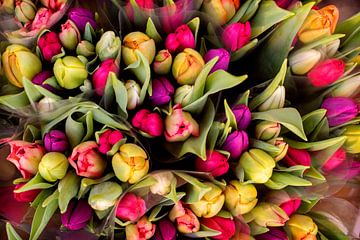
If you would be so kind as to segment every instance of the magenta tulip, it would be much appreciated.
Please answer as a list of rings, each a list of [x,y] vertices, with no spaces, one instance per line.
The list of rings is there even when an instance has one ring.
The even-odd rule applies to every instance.
[[[222,147],[222,149],[230,153],[230,158],[234,159],[238,159],[241,155],[243,152],[247,150],[249,145],[249,141],[248,136],[246,132],[241,130],[242,131],[235,131],[229,135],[228,136],[225,141]]]
[[[119,66],[115,63],[115,59],[110,58],[101,63],[99,67],[95,72],[93,75],[93,80],[92,80],[96,94],[100,96],[103,96],[108,76],[110,72],[114,72],[116,75],[119,71]]]
[[[359,112],[359,108],[357,104],[353,99],[344,97],[331,97],[324,100],[321,107],[327,110],[326,114],[329,124],[329,126],[333,127],[336,126],[343,124],[353,119],[357,116]]]
[[[67,137],[62,131],[56,130],[51,130],[49,133],[45,134],[44,139],[44,145],[47,152],[64,152],[68,149],[69,145]]]
[[[149,98],[153,106],[161,106],[167,104],[171,101],[171,97],[173,96],[174,92],[174,88],[167,78],[163,77],[159,77],[159,78],[153,80],[152,83],[152,94]]]
[[[56,89],[50,85],[46,83],[44,83],[46,80],[52,77],[53,77],[53,72],[51,71],[46,70],[39,73],[32,79],[32,83],[33,83],[42,87],[46,89],[51,92],[56,92]]]
[[[122,198],[118,204],[116,211],[116,217],[123,221],[130,221],[135,222],[141,218],[145,213],[147,209],[146,208],[146,204],[144,200],[140,197],[139,197],[132,193],[126,193],[124,197]]]
[[[193,34],[190,28],[185,24],[183,24],[176,29],[175,32],[168,35],[165,41],[165,46],[169,51],[171,53],[183,51],[186,48],[195,48],[195,39]]]
[[[344,73],[345,69],[345,64],[342,60],[338,59],[328,59],[318,64],[309,72],[308,72],[307,76],[311,84],[316,87],[324,87],[329,85],[333,83],[339,79]]]
[[[251,27],[249,22],[244,23],[246,24],[238,23],[233,23],[227,26],[222,34],[222,41],[226,49],[231,52],[234,52],[238,50],[244,46],[250,41],[251,33]]]
[[[343,148],[339,148],[322,166],[321,169],[325,172],[330,172],[334,170],[342,164],[346,159],[346,152]]]
[[[152,111],[145,109],[143,109],[137,112],[132,120],[132,125],[136,128],[145,133],[153,137],[158,137],[162,135],[163,134],[164,126],[163,122],[159,113],[155,112],[150,112]]]
[[[38,47],[39,47],[43,57],[46,61],[50,62],[54,56],[55,56],[61,53],[62,49],[61,51],[62,46],[60,42],[60,40],[57,33],[53,32],[47,32],[40,37],[38,41]]]
[[[92,217],[92,209],[86,200],[82,199],[80,200],[72,200],[69,204],[65,213],[61,215],[61,221],[64,226],[65,227],[70,230],[75,231],[73,230],[78,230],[84,228]]]
[[[218,70],[222,70],[227,71],[230,61],[230,56],[229,52],[222,48],[218,48],[220,49],[212,49],[207,52],[204,57],[204,59],[206,63],[208,62],[215,57],[218,57],[218,60],[214,66],[211,70],[210,73],[214,72]]]
[[[258,235],[254,238],[257,240],[288,240],[287,233],[279,228],[269,228],[269,231],[263,234]]]
[[[217,177],[223,175],[228,172],[229,168],[229,165],[227,157],[217,151],[213,150],[214,151],[208,150],[206,152],[206,159],[204,160],[198,157],[195,162],[195,167],[197,171],[199,171],[211,173],[212,176]]]
[[[227,218],[216,216],[215,217],[209,218],[202,218],[200,222],[201,222],[201,224],[213,230],[220,232],[221,234],[211,237],[211,239],[218,240],[229,240],[235,233],[235,224],[234,220]]]
[[[113,146],[119,141],[124,138],[122,134],[119,130],[114,130],[108,129],[102,133],[99,137],[99,142],[98,140],[99,148],[99,152],[105,154],[112,149]]]
[[[250,110],[246,105],[242,104],[238,104],[233,107],[232,108],[233,113],[235,116],[237,122],[237,126],[239,130],[244,130],[247,128],[251,121],[251,114]]]

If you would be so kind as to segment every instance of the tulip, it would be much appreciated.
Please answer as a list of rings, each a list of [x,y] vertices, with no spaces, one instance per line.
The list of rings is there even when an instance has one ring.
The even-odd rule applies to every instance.
[[[39,31],[45,28],[49,25],[50,19],[53,13],[50,9],[44,8],[39,8],[36,13],[35,17],[31,23],[27,23],[31,25],[27,28],[30,28],[31,31]]]
[[[86,200],[82,199],[80,200],[72,200],[69,204],[65,213],[61,215],[61,221],[63,226],[69,230],[73,231],[81,229],[85,227],[91,218],[92,216],[92,209]]]
[[[167,78],[163,77],[159,77],[161,78],[154,79],[152,82],[152,94],[149,98],[153,106],[161,106],[167,104],[171,101],[171,98],[174,93],[174,88]]]
[[[147,218],[148,217],[144,216],[135,224],[130,224],[125,227],[126,239],[129,240],[142,240],[149,239],[154,235],[156,227],[156,225],[151,223]]]
[[[19,202],[30,202],[34,201],[37,196],[41,191],[41,189],[33,189],[35,190],[31,190],[22,192],[14,192],[14,199]],[[26,183],[20,183],[16,185],[14,190],[20,189]]]
[[[59,38],[61,42],[61,43],[66,49],[71,50],[75,50],[78,44],[81,40],[81,35],[78,29],[75,24],[75,23],[70,20],[68,20],[63,24],[61,26],[61,31],[59,34]]]
[[[169,219],[173,222],[175,222],[178,231],[185,234],[188,233],[193,233],[199,231],[200,227],[200,223],[196,215],[189,209],[188,208],[184,208],[181,202],[177,202],[174,206],[169,213]]]
[[[350,126],[346,126],[344,133],[343,131],[343,136],[346,136],[346,140],[343,147],[347,153],[355,154],[360,153],[360,125],[348,125]]]
[[[44,146],[47,152],[64,152],[68,149],[69,145],[67,137],[62,131],[56,130],[51,130],[50,132],[45,134],[44,139]]]
[[[268,232],[255,236],[256,240],[288,240],[288,238],[286,232],[285,232],[279,228],[269,228],[269,230]]]
[[[246,151],[248,147],[249,143],[248,134],[244,131],[235,131],[229,135],[228,136],[225,141],[222,147],[222,149],[230,153],[230,158],[234,159],[238,159],[244,151]]]
[[[161,172],[155,173],[151,175],[156,181],[156,183],[150,186],[150,192],[154,194],[158,194],[159,195],[164,196],[169,193],[170,193],[171,189],[171,185],[176,179],[173,173],[169,171],[165,171],[167,172]]]
[[[278,86],[277,88],[272,95],[263,102],[258,108],[259,111],[267,111],[272,109],[276,109],[283,108],[285,104],[285,87],[283,86]]]
[[[211,189],[210,191],[206,192],[204,196],[197,202],[194,202],[190,204],[190,208],[195,214],[195,215],[199,217],[210,218],[214,216],[219,213],[222,208],[224,204],[225,198],[223,191],[219,187],[212,183],[208,182],[204,182],[205,185]],[[192,189],[189,194],[190,196],[193,192],[191,191],[197,191],[194,189]]]
[[[77,55],[81,55],[85,57],[89,57],[95,55],[95,46],[91,43],[89,41],[83,40],[77,45],[76,49],[76,53]]]
[[[116,217],[120,219],[122,221],[128,221],[135,222],[143,216],[147,210],[145,201],[141,198],[130,192],[125,194],[125,196],[121,198],[120,202],[118,204],[116,211]]]
[[[357,104],[354,100],[350,98],[340,97],[329,97],[331,98],[326,98],[323,102],[321,107],[327,110],[326,112],[326,116],[328,120],[330,128],[331,127],[332,127],[340,125],[345,123],[353,119],[357,116],[359,112],[359,108]]]
[[[6,159],[14,164],[20,172],[23,178],[28,179],[33,175],[35,175],[38,171],[38,166],[42,157],[45,153],[45,151],[41,145],[34,143],[25,142],[25,141],[16,140],[9,142],[10,148],[10,153]]]
[[[135,82],[137,81],[131,80],[127,80],[125,84],[125,88],[127,89],[127,109],[130,110],[134,110],[140,103],[140,92],[141,90],[140,85]]]
[[[191,99],[192,94],[194,89],[194,86],[192,85],[184,85],[179,87],[178,87],[175,92],[174,98],[174,102],[177,104],[182,104],[180,105],[185,106],[189,104]]]
[[[267,202],[269,202],[273,203],[277,205],[282,209],[283,209],[285,213],[289,216],[291,216],[299,208],[301,203],[301,199],[298,197],[291,197],[287,192],[283,190],[278,190],[280,191],[273,191],[269,193],[268,194],[266,198]]]
[[[115,33],[112,31],[108,31],[104,33],[103,33],[100,39],[96,44],[95,48],[100,60],[100,61],[104,61],[107,59],[111,58],[116,59],[119,53],[119,50],[121,46],[121,41],[119,37],[115,36]]]
[[[62,46],[60,42],[60,40],[57,33],[53,32],[48,32],[44,34],[38,39],[38,45],[42,54],[43,57],[46,61],[51,62],[52,58],[62,52]]]
[[[194,84],[196,79],[202,70],[205,64],[205,63],[201,55],[196,51],[190,48],[186,48],[180,53],[175,57],[172,68],[172,73],[174,77],[178,84],[183,85],[187,84],[191,85]]]
[[[280,124],[276,122],[266,121],[261,121],[260,123],[255,126],[255,136],[256,138],[261,140],[266,141],[276,138],[279,136],[281,130],[281,126]]]
[[[302,26],[298,32],[298,36],[300,41],[305,44],[318,40],[324,37],[329,36],[334,33],[339,17],[339,12],[336,6],[332,5],[329,5],[319,10],[311,10],[305,21]]]
[[[136,50],[140,51],[148,61],[150,65],[153,61],[155,56],[156,50],[155,41],[152,39],[147,35],[141,32],[131,32],[124,37],[122,49],[122,54],[124,62],[126,65],[130,65],[132,63],[137,61],[137,56],[135,53]]]
[[[175,31],[175,29],[186,21],[184,12],[191,11],[194,9],[193,4],[194,6],[194,2],[190,0],[185,0],[183,1],[176,1],[170,2],[165,6],[160,8],[160,14],[159,16],[161,25],[163,30],[167,33],[171,33]]]
[[[163,122],[159,113],[155,112],[151,112],[151,111],[146,109],[142,109],[137,112],[132,120],[132,125],[136,128],[140,130],[142,132],[152,137],[158,137],[162,135],[164,127]]]
[[[148,157],[145,151],[140,147],[135,144],[127,143],[121,146],[118,153],[115,154],[112,159],[112,165],[116,176],[119,180],[123,182],[127,182],[133,184],[137,182],[146,175],[149,169],[149,162]]]
[[[167,50],[160,50],[155,57],[153,65],[153,69],[155,73],[162,75],[168,74],[170,72],[172,63],[172,57],[169,51]]]
[[[288,150],[286,155],[283,160],[283,161],[287,166],[291,167],[296,165],[309,166],[311,165],[311,158],[309,153],[305,150],[301,149],[297,149],[290,147],[288,147]]]
[[[195,47],[195,38],[190,28],[185,24],[183,24],[176,29],[175,32],[168,35],[165,41],[165,46],[169,51],[171,53],[182,51],[186,48],[190,48],[194,49]]]
[[[91,207],[95,210],[102,211],[104,211],[114,206],[115,204],[122,192],[122,187],[118,184],[116,182],[106,181],[108,182],[103,182],[92,187],[88,198],[88,202]]]
[[[103,154],[107,154],[107,152],[111,150],[114,145],[122,139],[125,138],[119,130],[115,130],[107,129],[99,136],[98,145],[99,143],[99,149],[98,147],[99,152]]]
[[[220,49],[212,49],[207,52],[204,57],[204,59],[206,63],[213,59],[213,58],[218,57],[218,60],[211,70],[210,73],[214,72],[218,70],[222,70],[227,71],[230,61],[230,56],[229,52],[222,48],[218,48]]]
[[[279,152],[276,154],[269,154],[274,158],[275,162],[277,162],[281,160],[286,156],[289,146],[283,139],[284,138],[277,138],[276,140],[275,138],[274,146],[275,146],[279,148]]]
[[[64,5],[66,4],[67,0],[40,0],[40,1],[42,4],[43,5],[55,12],[58,11],[63,8]]]
[[[54,99],[49,97],[44,97],[38,102],[37,106],[38,112],[42,113],[47,112],[53,111],[56,108],[57,104],[57,100]]]
[[[296,54],[291,55],[289,59],[289,64],[293,73],[299,75],[303,75],[309,72],[320,60],[322,55],[321,55],[320,51],[312,49],[309,50],[300,52]]]
[[[302,240],[306,239],[307,240],[317,240],[316,236],[318,231],[318,227],[310,217],[303,215],[299,215],[295,214],[297,215],[293,215],[287,223],[286,226],[289,231],[291,236],[293,240]]]
[[[346,159],[346,153],[344,149],[343,148],[339,148],[325,163],[321,166],[321,169],[325,172],[330,172],[334,170],[343,163]]]
[[[257,191],[253,184],[247,184],[236,180],[232,180],[226,187],[224,192],[225,194],[225,205],[227,209],[231,212],[233,216],[243,215],[251,211],[256,205],[258,200],[257,197]]]
[[[240,1],[238,0],[205,0],[202,6],[202,12],[206,13],[209,18],[219,25],[223,25],[229,21],[230,21],[232,17],[233,17],[240,6]]]
[[[100,96],[103,96],[109,73],[112,72],[116,74],[119,72],[119,66],[116,64],[115,59],[110,58],[101,63],[98,69],[94,72],[92,81],[96,94]]]
[[[231,52],[234,52],[240,49],[244,46],[250,41],[251,33],[251,27],[249,22],[244,23],[246,24],[238,23],[233,23],[227,26],[222,34],[222,41],[226,49]]]
[[[87,71],[86,70],[85,64],[81,62],[78,58],[71,56],[66,56],[62,58],[58,58],[55,62],[53,69],[56,79],[60,86],[66,89],[73,89],[78,87],[84,83],[85,79],[87,79],[88,75]]]
[[[89,178],[98,178],[102,176],[105,170],[107,164],[105,160],[101,156],[98,152],[98,145],[93,141],[87,141],[81,143],[74,148],[70,157],[69,158],[69,162],[75,169],[78,176]]]
[[[68,161],[65,155],[61,153],[55,152],[49,152],[44,155],[41,160],[38,167],[41,177],[45,179],[46,181],[50,182],[54,182],[58,180],[63,178],[66,174],[68,167]]]
[[[15,3],[15,16],[20,22],[25,23],[31,22],[35,17],[36,11],[36,7],[34,3],[30,0],[16,0]]]
[[[232,107],[232,110],[237,122],[237,126],[239,130],[244,130],[247,128],[251,121],[251,113],[249,109],[246,105],[242,104],[239,104]]]
[[[287,215],[281,208],[276,205],[271,203],[261,202],[253,209],[251,213],[254,218],[254,222],[259,225],[263,227],[273,227],[284,226],[286,222],[289,218]]]
[[[340,82],[336,84],[329,95],[332,97],[344,97],[351,98],[355,99],[359,97],[360,89],[360,75],[358,75],[345,80]]]
[[[152,0],[135,0],[134,3],[136,3],[136,4],[139,9],[135,10],[136,11],[140,10],[142,15],[147,15],[152,13],[151,11],[154,7],[154,1]],[[125,12],[128,18],[131,22],[134,22],[135,18],[134,17],[134,8],[130,0],[126,0],[127,3],[124,8],[125,10]]]
[[[51,92],[55,92],[57,90],[54,87],[47,83],[44,82],[53,76],[53,72],[51,71],[45,70],[35,75],[32,80],[32,83],[40,86],[46,89]]]
[[[287,9],[297,0],[275,0],[276,3],[280,8]]]
[[[15,44],[11,44],[13,45],[8,46],[5,51],[2,55],[2,65],[4,73],[10,83],[19,88],[23,88],[23,84],[22,81],[24,77],[30,80],[32,80],[35,75],[42,71],[42,65],[40,59],[27,48],[21,45]]]
[[[323,45],[317,48],[317,49],[321,54],[321,59],[324,60],[330,58],[332,58],[336,53],[339,48],[340,44],[340,39],[337,39],[329,43]]]
[[[157,225],[156,230],[153,239],[156,240],[176,240],[176,230],[174,226],[168,219],[164,218],[157,223]]]
[[[173,108],[172,113],[166,117],[165,122],[165,134],[164,132],[165,137],[168,142],[173,142],[184,141],[190,137],[191,135],[196,137],[199,136],[199,126],[197,122],[192,118],[191,114],[187,112],[183,112],[181,105],[175,105]]]
[[[256,183],[264,183],[268,181],[272,175],[273,169],[275,166],[275,162],[272,157],[263,151],[259,149],[250,149],[250,150],[242,154],[240,160],[236,169],[236,172],[240,171],[239,168],[243,168],[245,175],[246,179],[252,180]]]
[[[220,234],[216,236],[211,237],[212,239],[217,240],[227,240],[231,238],[235,233],[235,223],[232,219],[216,216],[215,216],[211,218],[204,218],[201,220],[201,224],[213,230],[220,232]]]
[[[223,175],[227,173],[229,169],[229,165],[228,160],[226,156],[217,151],[207,150],[206,153],[206,159],[204,160],[199,157],[196,159],[195,163],[195,167],[197,171],[205,172],[209,173],[214,177],[218,177]]]
[[[339,79],[344,73],[345,69],[345,64],[342,60],[338,59],[328,59],[316,65],[307,75],[308,78],[311,84],[316,87],[325,87],[333,83]]]
[[[14,13],[15,3],[14,5],[14,0],[3,0],[1,1],[0,2],[0,13],[6,12],[4,13],[8,14],[12,14]]]
[[[68,15],[69,19],[75,23],[78,29],[82,32],[86,31],[85,30],[86,24],[89,23],[92,27],[94,30],[96,27],[95,17],[93,12],[87,9],[79,7],[75,8],[73,8],[69,10]]]

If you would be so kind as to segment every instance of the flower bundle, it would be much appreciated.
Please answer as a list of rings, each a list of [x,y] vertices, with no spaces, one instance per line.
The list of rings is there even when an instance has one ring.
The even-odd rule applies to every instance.
[[[249,0],[241,3],[237,0],[167,1],[161,5],[153,1],[131,1],[96,2],[98,13],[70,1],[40,2],[59,17],[53,24],[45,24],[34,32],[35,40],[26,45],[9,37],[2,50],[0,103],[3,110],[25,120],[21,132],[2,140],[11,147],[6,159],[15,165],[21,176],[13,181],[13,198],[20,202],[31,203],[29,213],[33,219],[20,222],[10,219],[5,228],[10,239],[21,239],[16,229],[27,232],[30,239],[51,238],[50,231],[62,238],[79,233],[83,238],[154,239],[158,240],[185,239],[349,239],[356,234],[341,215],[323,207],[331,205],[326,200],[359,174],[358,155],[360,151],[359,120],[359,90],[360,82],[358,68],[360,22],[358,14],[338,24],[340,11],[333,5],[316,7],[314,2]],[[37,6],[31,1],[3,1],[1,7],[19,23],[34,25]],[[111,13],[116,5],[120,24],[105,21],[105,16]]]

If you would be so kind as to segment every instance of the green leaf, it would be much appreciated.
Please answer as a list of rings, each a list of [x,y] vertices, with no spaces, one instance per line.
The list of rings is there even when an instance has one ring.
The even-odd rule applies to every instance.
[[[254,236],[262,234],[268,232],[269,230],[268,228],[261,226],[257,224],[253,221],[249,223],[250,228],[251,230],[251,234]]]
[[[128,193],[130,191],[134,191],[143,188],[147,188],[157,183],[157,181],[153,176],[149,175],[147,175],[141,180],[137,183],[133,185],[127,189]]]
[[[347,36],[343,39],[342,40],[343,43],[350,38],[351,38],[352,34],[357,33],[360,29],[359,30],[360,22],[360,13],[358,13],[338,24],[336,27],[335,33],[341,33],[346,35]]]
[[[42,207],[46,207],[48,205],[53,201],[57,201],[59,198],[59,191],[56,189],[54,192],[45,199],[44,200],[41,205]]]
[[[308,136],[310,141],[315,140],[316,140],[319,135],[321,136],[319,137],[327,138],[329,134],[329,128],[326,116],[326,110],[324,109],[318,109],[314,111],[309,113],[302,117],[305,135]]]
[[[25,91],[23,91],[21,92],[16,94],[12,94],[8,95],[0,96],[0,105],[3,105],[9,108],[14,110],[18,110],[23,107],[27,106],[31,103],[30,102]]]
[[[163,41],[160,34],[158,32],[154,23],[151,18],[148,18],[147,24],[146,27],[146,33],[150,38],[155,39],[153,40],[157,43],[159,43]]]
[[[58,198],[59,203],[60,213],[65,213],[67,209],[67,207],[71,199],[75,197],[78,193],[80,182],[80,178],[72,171],[68,171],[64,178],[60,180],[58,187],[59,195],[59,200]]]
[[[265,187],[266,186],[269,188],[279,190],[277,189],[282,189],[288,186],[299,186],[303,187],[308,186],[312,186],[312,183],[309,181],[293,175],[288,173],[282,172],[273,172],[273,174],[271,178],[268,182],[265,183]]]
[[[108,181],[109,180],[115,176],[114,173],[109,173],[107,174],[101,178],[97,179],[83,178],[81,180],[80,189],[79,189],[77,198],[79,199],[83,197],[90,189],[91,186],[97,184]]]
[[[127,109],[126,111],[127,103],[127,91],[125,86],[123,82],[119,80],[113,72],[110,72],[108,76],[103,97],[103,102],[106,110],[112,110],[112,105],[114,101],[114,97],[116,102],[118,107],[118,112],[122,117],[127,118]]]
[[[89,22],[87,22],[85,26],[84,36],[83,36],[85,40],[90,41],[88,42],[94,43],[94,41],[93,41],[96,36],[95,32],[93,28]]]
[[[71,146],[73,148],[79,144],[83,138],[84,136],[85,129],[82,122],[79,122],[73,119],[72,115],[69,115],[66,120],[65,127],[65,132]]]
[[[209,133],[208,132],[207,143],[208,149],[213,150],[215,147],[220,134],[224,129],[225,124],[220,122],[214,121],[212,125],[211,126]]]
[[[314,142],[300,142],[289,139],[285,139],[286,142],[292,147],[298,149],[305,149],[309,151],[318,151],[323,150],[329,147],[340,144],[342,145],[345,142],[346,138],[345,136],[339,136],[341,137],[337,137],[320,141]]]
[[[33,125],[26,125],[26,127],[23,134],[23,140],[29,142],[35,142],[35,140],[41,139],[41,133],[39,129]]]
[[[311,167],[307,166],[300,165],[296,165],[287,168],[285,167],[277,166],[277,169],[274,169],[274,171],[281,172],[286,172],[291,173],[297,176],[302,177],[303,177],[305,171],[309,169]]]
[[[195,43],[197,43],[198,33],[200,26],[200,18],[198,17],[196,17],[191,20],[191,21],[187,23],[188,26],[191,30],[195,38]]]
[[[318,170],[313,167],[312,167],[305,173],[305,177],[311,178],[322,181],[326,181],[326,179]]]
[[[258,45],[258,39],[254,39],[248,43],[247,44],[236,51],[231,53],[231,62],[233,62],[239,60],[246,55]]]
[[[81,142],[83,142],[89,140],[93,135],[93,115],[91,111],[88,111],[87,113],[78,119],[78,121],[85,123],[86,129],[86,133],[84,137],[82,138]]]
[[[311,199],[313,200],[306,201],[302,201],[300,206],[298,210],[298,212],[302,214],[306,214],[318,203],[320,199]]]
[[[238,100],[237,100],[235,105],[242,104],[246,105],[247,107],[248,105],[248,101],[250,94],[250,90],[248,90],[246,91],[239,96]]]
[[[272,144],[259,140],[255,139],[251,139],[251,146],[255,148],[263,150],[268,153],[272,156],[276,156],[280,154],[281,150],[281,149]]]
[[[197,232],[184,234],[185,237],[192,238],[196,238],[196,239],[208,237],[216,236],[220,234],[221,234],[221,232],[214,230],[211,229],[206,227],[207,226],[201,225],[202,229],[207,229],[205,230],[201,230]]]
[[[348,240],[349,238],[345,233],[338,228],[337,224],[336,224],[329,220],[330,219],[320,212],[310,212],[309,214],[310,216],[315,222],[321,232],[330,240]]]
[[[291,53],[293,55],[306,51],[316,48],[334,41],[334,40],[342,38],[346,35],[343,34],[334,34],[320,39],[314,42],[309,43],[301,47],[295,51]]]
[[[43,179],[39,173],[38,173],[24,185],[21,188],[14,190],[15,193],[19,193],[36,189],[45,189],[50,188],[56,185],[56,182],[52,184],[48,183]]]
[[[237,123],[236,118],[233,112],[227,102],[225,98],[224,101],[224,105],[226,117],[228,124],[232,129],[237,129]]]
[[[228,25],[233,24],[231,23],[239,22],[239,21],[243,23],[247,21],[254,15],[258,8],[261,1],[262,0],[247,0],[246,2],[241,4],[241,6],[234,16],[227,24]]]
[[[186,196],[186,203],[192,203],[200,201],[200,200],[205,194],[211,190],[211,187],[209,187],[201,182],[196,178],[191,176],[188,174],[180,172],[175,172],[173,173],[184,180],[188,183],[189,183],[193,194],[189,195]]]
[[[37,208],[37,206],[38,206],[44,202],[46,198],[47,199],[52,193],[53,195],[54,189],[52,188],[50,189],[44,189],[41,191],[30,205],[33,208]]]
[[[7,236],[8,240],[22,240],[22,238],[20,236],[15,230],[12,225],[8,222],[6,222],[6,228]]]

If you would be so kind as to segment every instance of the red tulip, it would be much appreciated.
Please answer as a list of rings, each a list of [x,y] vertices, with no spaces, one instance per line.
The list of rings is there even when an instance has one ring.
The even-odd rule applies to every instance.
[[[119,140],[123,139],[123,135],[122,134],[119,130],[114,130],[108,129],[102,133],[99,137],[99,143],[98,141],[99,147],[99,152],[104,154],[108,154],[106,153],[111,150],[111,149]]]
[[[344,74],[345,68],[345,64],[342,60],[338,59],[328,59],[316,65],[307,75],[309,79],[311,84],[316,87],[324,87],[329,85],[336,81]]]
[[[311,164],[311,159],[310,155],[306,150],[298,149],[293,148],[289,146],[288,149],[287,153],[283,160],[284,161],[286,165],[290,166],[301,165],[306,166],[310,166]]]
[[[195,39],[193,34],[190,28],[185,24],[183,24],[176,29],[174,33],[169,34],[166,39],[165,44],[166,47],[171,53],[176,52],[182,51],[186,48],[195,48]]]
[[[139,197],[132,193],[126,193],[126,194],[120,201],[117,207],[116,212],[116,217],[123,221],[130,221],[135,222],[139,219],[145,214],[146,210],[146,204],[144,200],[140,197]]]
[[[220,232],[221,234],[211,237],[212,239],[219,240],[227,240],[231,238],[235,233],[235,224],[233,220],[232,219],[215,216],[216,217],[209,218],[205,218],[201,219],[201,224],[205,225],[206,227],[216,231]]]
[[[163,124],[160,114],[151,111],[146,109],[143,109],[137,112],[132,120],[132,125],[136,128],[145,133],[148,134],[153,137],[157,137],[162,135],[164,127]]]
[[[58,34],[54,32],[47,32],[40,37],[38,41],[38,45],[41,51],[43,57],[46,61],[50,62],[54,56],[61,53],[61,50],[62,46],[59,39]]]
[[[202,159],[198,157],[195,162],[195,166],[197,171],[199,171],[211,173],[212,176],[217,177],[223,175],[228,172],[229,168],[228,160],[226,156],[216,151],[207,150],[206,155],[206,160],[202,160]]]
[[[35,190],[24,191],[26,192],[15,193],[14,191],[14,199],[15,199],[19,202],[32,202],[37,196],[41,191],[41,189],[33,189]],[[15,186],[15,190],[21,188],[26,183],[20,183]]]

